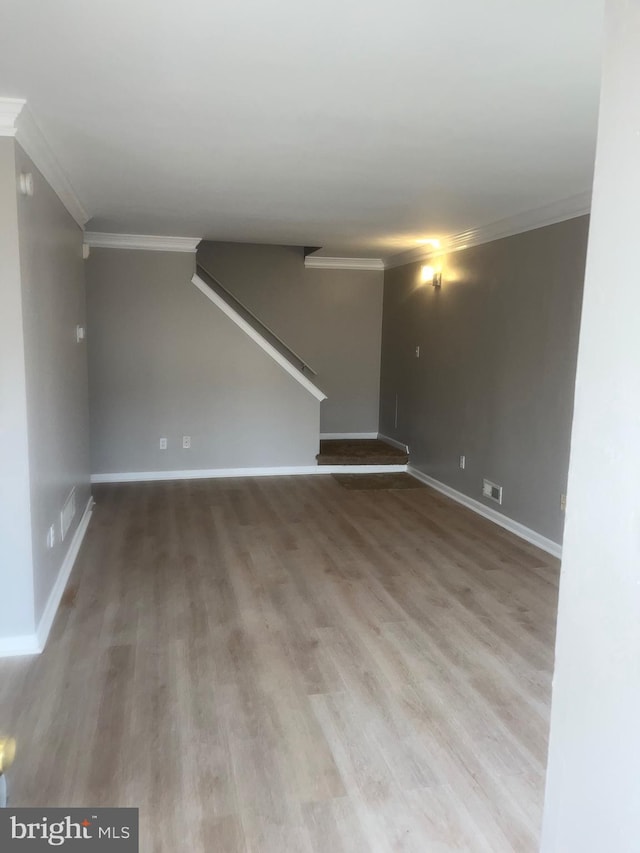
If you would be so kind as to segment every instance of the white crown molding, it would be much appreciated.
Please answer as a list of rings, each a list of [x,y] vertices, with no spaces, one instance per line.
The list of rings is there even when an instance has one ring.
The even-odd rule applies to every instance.
[[[66,175],[63,171],[24,99],[8,98],[0,98],[0,136],[13,136],[56,193],[67,210],[82,229],[90,217],[80,201]]]
[[[395,254],[387,258],[384,263],[385,270],[423,261],[426,261],[442,251],[442,249],[436,249],[423,246],[418,247]],[[445,245],[448,238],[441,239],[441,245]]]
[[[461,233],[448,238],[445,247],[441,247],[436,252],[451,251],[488,242],[543,227],[577,217],[589,213],[591,205],[591,189],[578,195],[574,196],[482,226]]]
[[[85,232],[85,244],[93,248],[127,249],[134,250],[162,251],[194,253],[202,237],[185,237],[124,234],[116,234],[96,232]]]
[[[254,328],[217,293],[202,280],[198,275],[194,275],[191,282],[251,339],[303,387],[320,402],[327,398],[326,394],[307,378],[305,374],[297,368]]]
[[[409,474],[444,495],[498,525],[531,544],[560,559],[562,555],[562,549],[561,545],[490,507],[486,506],[478,501],[433,478],[414,467],[409,465],[407,470]]]
[[[476,228],[443,238],[438,248],[420,247],[396,254],[388,258],[385,263],[385,270],[425,260],[456,251],[561,222],[589,213],[591,205],[591,190],[580,194]]]
[[[91,474],[91,483],[96,484],[181,480],[256,477],[328,475],[336,473],[366,474],[375,473],[402,473],[407,471],[407,465],[317,465],[313,466],[287,466],[277,467],[200,469],[155,471]]]
[[[331,269],[354,270],[371,270],[382,271],[385,267],[383,260],[379,258],[345,258],[319,257],[311,255],[305,258],[304,262],[305,268],[312,269]]]
[[[83,229],[90,217],[82,204],[69,180],[59,164],[37,123],[27,105],[20,114],[17,125],[16,140],[30,158],[57,195],[64,206],[79,226]]]
[[[13,98],[0,98],[0,137],[15,137],[17,120],[26,103],[25,99]]]

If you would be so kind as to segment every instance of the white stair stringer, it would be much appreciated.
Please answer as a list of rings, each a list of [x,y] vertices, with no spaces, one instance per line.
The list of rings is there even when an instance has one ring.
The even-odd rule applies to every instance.
[[[319,401],[325,400],[328,396],[313,383],[266,339],[255,329],[232,307],[201,278],[196,273],[192,278],[192,283],[266,353],[311,394]]]

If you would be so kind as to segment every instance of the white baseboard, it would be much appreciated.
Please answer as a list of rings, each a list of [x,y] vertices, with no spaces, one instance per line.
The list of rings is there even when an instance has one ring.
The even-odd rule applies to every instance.
[[[37,627],[36,632],[30,634],[4,638],[0,639],[0,657],[7,657],[38,654],[43,651],[61,599],[87,529],[93,508],[93,499],[90,498],[64,558],[56,579]]]
[[[409,464],[407,471],[414,477],[455,501],[463,505],[500,526],[557,558],[562,558],[562,546],[520,523],[439,481],[422,472]]]
[[[282,476],[317,475],[324,475],[336,473],[398,473],[407,471],[407,465],[316,465],[312,466],[251,468],[206,469],[110,473],[93,474],[90,481],[95,484],[204,479]]]
[[[35,655],[40,653],[42,650],[39,645],[37,634],[35,632],[30,634],[11,636],[0,639],[0,658],[5,658],[17,656]]]
[[[378,439],[378,432],[357,432],[355,433],[320,433],[320,440],[347,440],[370,439]]]
[[[90,481],[94,484],[183,480],[273,476],[283,476],[309,474],[317,473],[317,465],[312,466],[245,468],[196,469],[180,470],[129,472],[105,473],[93,474]]]
[[[94,504],[93,498],[90,497],[71,542],[58,574],[57,578],[51,591],[37,628],[37,639],[41,652],[45,648],[48,637],[67,583],[86,533],[92,513]]]
[[[409,446],[397,440],[385,435],[378,433],[377,436],[378,439],[396,448],[402,450],[407,453],[409,453]]]
[[[332,474],[337,473],[365,474],[382,473],[400,473],[407,472],[407,464],[399,464],[397,465],[326,465],[318,466],[319,470],[317,470],[313,473],[328,473]]]

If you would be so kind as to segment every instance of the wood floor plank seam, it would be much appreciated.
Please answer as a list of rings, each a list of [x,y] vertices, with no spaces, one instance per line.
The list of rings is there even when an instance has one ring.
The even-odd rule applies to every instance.
[[[139,807],[142,853],[328,853],[455,852],[530,853],[537,850],[543,797],[559,562],[431,489],[350,491],[328,476],[103,485],[95,488],[96,508],[44,652],[39,658],[0,660],[0,723],[18,738],[18,758],[8,781],[13,805],[91,806],[126,805]]]

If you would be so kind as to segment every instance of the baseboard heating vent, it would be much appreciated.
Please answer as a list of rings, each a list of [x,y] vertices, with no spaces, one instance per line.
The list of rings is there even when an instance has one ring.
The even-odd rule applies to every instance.
[[[60,515],[60,527],[61,539],[63,541],[74,519],[76,512],[75,487],[71,492],[66,500]]]
[[[502,504],[502,493],[503,491],[502,486],[493,483],[487,479],[483,479],[483,487],[482,492],[483,496],[496,501],[498,504]]]

